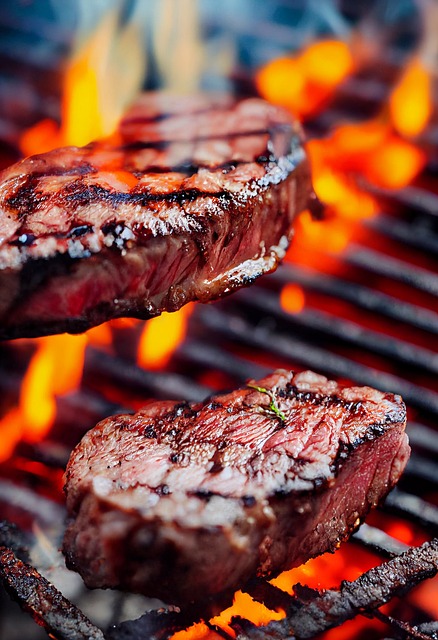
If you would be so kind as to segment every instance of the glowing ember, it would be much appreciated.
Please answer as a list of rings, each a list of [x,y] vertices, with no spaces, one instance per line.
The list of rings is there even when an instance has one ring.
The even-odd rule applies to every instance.
[[[426,154],[417,147],[408,142],[393,135],[389,135],[383,145],[373,153],[364,166],[364,173],[370,182],[384,188],[395,189],[401,188],[407,185],[418,175],[425,165],[426,159]]]
[[[138,364],[142,367],[152,369],[157,369],[166,365],[172,354],[185,337],[187,330],[187,326],[188,320],[193,310],[193,304],[188,304],[177,312],[169,313],[163,313],[159,316],[146,322],[140,340],[138,352]]]
[[[112,337],[111,324],[109,323],[105,323],[89,330],[86,335],[89,343],[97,346],[106,347],[112,345],[113,335]]]
[[[415,136],[426,126],[431,114],[431,78],[424,67],[416,57],[410,63],[390,95],[389,104],[377,117],[365,122],[342,124],[323,139],[310,141],[307,146],[312,168],[312,178],[316,194],[326,206],[326,219],[315,223],[307,212],[300,217],[296,226],[295,240],[287,258],[293,261],[297,258],[307,264],[311,263],[316,252],[336,254],[344,251],[356,230],[351,223],[377,214],[377,204],[361,185],[364,181],[382,188],[398,189],[411,183],[424,167],[427,158],[424,152],[401,136]],[[325,105],[338,86],[355,69],[348,44],[338,41],[323,41],[311,45],[295,56],[273,60],[259,70],[256,80],[258,89],[265,98],[284,106],[302,120],[314,115]],[[287,300],[281,301],[286,310]]]
[[[331,40],[326,40],[311,44],[300,53],[293,57],[281,58],[271,61],[260,69],[256,77],[257,88],[261,95],[270,101],[288,108],[297,117],[302,119],[317,112],[332,96],[335,88],[352,72],[354,67],[352,55],[347,44],[341,41]]]
[[[282,289],[280,296],[280,301],[282,308],[286,311],[290,313],[299,313],[304,308],[305,304],[305,297],[303,289],[299,286],[291,283],[285,285]]]
[[[259,626],[268,624],[271,620],[279,620],[285,617],[286,613],[282,610],[276,611],[269,609],[262,603],[254,601],[250,594],[239,591],[235,593],[233,605],[224,611],[218,616],[213,618],[210,622],[215,625],[234,635],[233,630],[228,626],[233,616],[241,616]]]

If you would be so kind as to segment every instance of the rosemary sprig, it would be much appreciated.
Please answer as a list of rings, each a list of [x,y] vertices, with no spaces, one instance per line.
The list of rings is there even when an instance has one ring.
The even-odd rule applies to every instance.
[[[282,422],[286,422],[286,417],[284,413],[280,409],[277,403],[277,400],[275,396],[273,391],[265,388],[250,384],[247,384],[247,387],[254,389],[262,393],[267,394],[271,401],[268,410],[274,413]]]

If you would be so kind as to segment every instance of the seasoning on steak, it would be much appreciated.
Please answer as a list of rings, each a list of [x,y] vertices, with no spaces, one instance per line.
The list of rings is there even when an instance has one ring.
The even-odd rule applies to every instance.
[[[209,301],[250,283],[260,275],[275,269],[291,238],[294,215],[306,207],[312,194],[307,160],[301,144],[301,130],[286,111],[255,98],[233,103],[226,97],[177,98],[158,93],[142,95],[123,120],[116,135],[81,148],[67,147],[25,159],[0,174],[0,338],[27,337],[65,331],[77,333],[111,318],[126,316],[146,318],[177,309],[190,300]]]
[[[63,545],[69,566],[79,571],[89,587],[117,587],[158,597],[177,604],[230,593],[255,574],[268,576],[301,563],[328,550],[332,551],[358,527],[370,508],[378,504],[398,480],[410,454],[405,428],[405,408],[401,398],[366,387],[343,387],[313,372],[296,373],[279,370],[259,381],[225,395],[217,395],[204,404],[155,402],[134,415],[120,415],[104,420],[86,435],[73,452],[67,468],[65,487],[69,520]]]

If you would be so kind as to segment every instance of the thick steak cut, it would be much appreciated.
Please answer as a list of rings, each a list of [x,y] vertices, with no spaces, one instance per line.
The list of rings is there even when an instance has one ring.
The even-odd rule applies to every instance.
[[[142,95],[111,138],[80,148],[71,146],[28,158],[0,173],[0,338],[40,335],[65,331],[77,333],[111,318],[126,316],[146,318],[177,309],[190,300],[208,301],[228,293],[276,267],[290,241],[294,215],[306,207],[311,191],[308,165],[302,145],[300,129],[287,112],[256,98],[235,103],[226,97],[175,98],[158,93]]]
[[[153,403],[135,415],[120,415],[106,419],[88,432],[73,452],[66,473],[66,491],[69,520],[63,547],[69,566],[79,571],[89,587],[116,587],[139,592],[179,604],[229,593],[255,574],[267,576],[302,563],[323,552],[335,549],[359,524],[371,507],[380,502],[399,478],[408,459],[409,447],[405,432],[405,408],[401,398],[366,387],[344,387],[311,372],[298,373],[280,371],[229,394],[216,396],[206,403],[193,405],[164,402]]]

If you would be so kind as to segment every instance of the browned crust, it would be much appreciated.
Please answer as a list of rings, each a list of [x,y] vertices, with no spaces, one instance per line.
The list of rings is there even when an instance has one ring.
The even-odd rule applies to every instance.
[[[147,115],[140,119],[136,109],[124,120],[116,137],[80,149],[71,147],[28,158],[5,171],[0,178],[0,338],[40,335],[62,331],[79,332],[110,318],[128,315],[145,318],[177,309],[190,300],[206,301],[224,295],[276,268],[291,237],[293,219],[307,204],[311,191],[309,169],[301,143],[301,134],[286,112],[255,99],[233,105],[217,105],[209,111],[201,101],[200,115],[176,113],[157,121],[156,110],[139,105]],[[189,129],[198,126],[198,117],[201,134]],[[217,133],[218,119],[225,124]]]
[[[213,398],[206,406],[156,403],[135,416],[116,416],[97,425],[74,451],[67,470],[67,506],[72,519],[67,530],[64,547],[70,565],[80,571],[89,586],[118,586],[180,603],[233,590],[254,574],[269,575],[303,562],[336,546],[354,531],[371,508],[379,503],[399,478],[407,460],[409,449],[404,431],[406,416],[401,398],[366,388],[345,388],[309,372],[297,374],[278,372],[254,385],[272,391],[285,422],[272,409],[272,397],[251,387]],[[149,455],[158,456],[152,467],[154,480],[148,480]],[[109,532],[113,526],[120,533],[102,537],[102,530]],[[176,485],[170,475],[185,470]],[[155,475],[163,464],[169,473]],[[193,481],[180,489],[192,475]]]

